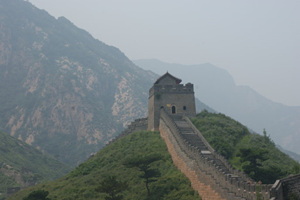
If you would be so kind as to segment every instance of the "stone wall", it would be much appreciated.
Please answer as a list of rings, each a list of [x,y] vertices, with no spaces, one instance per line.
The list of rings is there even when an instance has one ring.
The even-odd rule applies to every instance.
[[[175,150],[176,151],[170,152],[176,161],[182,159],[185,164],[180,164],[176,166],[189,178],[193,185],[205,185],[205,187],[209,187],[223,199],[238,200],[246,199],[253,200],[257,200],[257,191],[259,191],[259,195],[264,199],[270,199],[270,194],[269,192],[272,185],[263,185],[255,183],[243,173],[237,170],[233,169],[231,165],[221,156],[217,154],[211,149],[214,157],[218,162],[207,161],[198,149],[190,145],[182,139],[178,128],[172,119],[164,112],[161,113],[160,130],[163,138],[167,141],[165,138],[169,138],[170,143]],[[195,188],[203,199],[210,199],[210,197],[207,198],[203,192],[195,187]],[[225,162],[221,164],[227,168],[228,168],[226,173],[216,163],[220,162],[220,161]],[[188,175],[193,173],[195,175]],[[201,134],[199,131],[197,134]]]
[[[300,199],[300,174],[296,175],[281,179],[276,181],[271,190],[271,200],[296,200]]]
[[[114,138],[110,141],[107,143],[109,144],[115,141],[120,138],[128,135],[133,132],[138,131],[147,130],[148,124],[148,118],[139,118],[141,119],[137,119],[129,124],[127,128],[122,131],[118,136]]]
[[[194,161],[187,155],[181,151],[179,145],[181,145],[177,143],[176,138],[172,136],[171,130],[166,123],[162,120],[160,124],[160,134],[161,136],[164,140],[167,146],[169,152],[172,158],[174,165],[179,169],[180,169],[183,174],[187,177],[188,177],[191,182],[191,185],[194,190],[196,190],[203,200],[212,200],[210,199],[219,200],[224,200],[214,189],[210,187],[210,185],[205,183],[210,182],[210,177],[200,171],[197,171],[193,170]]]

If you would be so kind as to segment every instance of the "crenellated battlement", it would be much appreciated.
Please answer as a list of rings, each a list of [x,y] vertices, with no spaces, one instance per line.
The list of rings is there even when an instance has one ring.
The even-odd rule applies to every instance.
[[[126,129],[123,130],[119,135],[108,142],[107,145],[108,145],[113,142],[132,133],[133,132],[138,131],[147,130],[148,123],[148,119],[146,118],[139,118],[141,119],[137,119],[129,124]]]
[[[149,91],[149,98],[154,95],[157,94],[166,94],[170,93],[175,94],[183,94],[194,93],[194,89],[193,84],[189,83],[185,84],[171,85],[154,85]]]

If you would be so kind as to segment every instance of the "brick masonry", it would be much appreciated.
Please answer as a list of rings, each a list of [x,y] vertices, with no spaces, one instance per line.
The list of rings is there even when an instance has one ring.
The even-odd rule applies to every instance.
[[[188,159],[185,155],[180,152],[178,152],[174,149],[179,149],[178,147],[174,147],[176,146],[176,142],[174,142],[174,138],[168,136],[172,135],[168,132],[171,130],[169,130],[164,122],[160,122],[160,134],[161,136],[164,140],[167,146],[169,152],[172,158],[174,165],[179,169],[180,169],[183,174],[187,177],[188,177],[194,190],[196,190],[203,200],[226,200],[223,198],[215,191],[208,185],[207,185],[200,181],[196,172],[190,169],[186,163],[189,162],[193,162],[192,160]],[[203,174],[202,173],[202,178],[206,179],[210,179],[207,177]],[[181,154],[181,156],[178,155]]]
[[[300,174],[292,176],[290,176],[276,181],[271,190],[271,200],[299,200],[300,198]]]

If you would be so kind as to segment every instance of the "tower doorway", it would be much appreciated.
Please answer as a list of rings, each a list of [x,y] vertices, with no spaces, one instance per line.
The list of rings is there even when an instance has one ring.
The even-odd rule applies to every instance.
[[[172,106],[172,114],[176,114],[176,107],[174,106]]]

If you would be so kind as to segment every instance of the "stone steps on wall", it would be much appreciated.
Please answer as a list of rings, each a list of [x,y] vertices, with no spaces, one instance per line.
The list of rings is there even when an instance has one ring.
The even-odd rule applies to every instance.
[[[189,144],[197,148],[202,151],[208,151],[208,149],[201,139],[196,135],[192,134],[181,134],[184,139],[189,142]]]
[[[230,174],[230,170],[224,165],[224,163],[217,159],[213,156],[212,156],[211,160],[214,165],[215,163],[216,167],[217,168],[226,174]]]
[[[180,134],[185,141],[190,145],[196,148],[200,151],[203,152],[202,155],[204,157],[210,162],[211,162],[216,165],[218,169],[219,169],[226,174],[230,173],[226,166],[220,160],[216,159],[213,155],[209,153],[208,148],[202,140],[194,131],[184,119],[181,118],[183,117],[174,116],[172,117],[176,125],[179,130]]]

